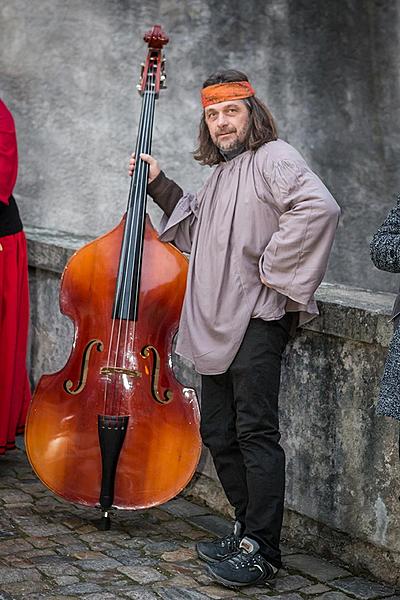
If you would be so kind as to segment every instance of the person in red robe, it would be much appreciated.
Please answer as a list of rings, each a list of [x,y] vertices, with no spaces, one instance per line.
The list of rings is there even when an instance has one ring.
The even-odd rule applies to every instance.
[[[18,162],[17,142],[14,121],[11,113],[0,98],[0,455],[15,447],[15,436],[23,431],[31,394],[26,367],[27,342],[29,319],[29,301],[27,255],[26,240],[15,199],[12,195],[17,176]]]

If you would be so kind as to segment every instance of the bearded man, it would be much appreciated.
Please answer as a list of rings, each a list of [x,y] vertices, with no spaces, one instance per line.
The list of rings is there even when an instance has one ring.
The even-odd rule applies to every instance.
[[[236,519],[231,536],[197,544],[199,558],[208,562],[211,575],[219,582],[230,587],[253,585],[274,577],[281,565],[280,538],[283,514],[285,477],[285,455],[279,442],[278,399],[282,354],[290,336],[296,328],[317,315],[318,311],[313,295],[324,276],[340,213],[339,207],[327,189],[294,148],[278,138],[274,121],[268,109],[257,97],[246,75],[236,70],[215,73],[206,80],[201,93],[203,113],[200,125],[199,142],[194,158],[204,165],[216,166],[198,194],[184,193],[176,183],[166,177],[152,156],[144,154],[140,157],[150,165],[148,193],[164,211],[160,239],[174,244],[190,256],[187,285],[178,334],[176,352],[191,361],[201,376],[201,433],[204,444],[210,451],[222,486],[235,511]],[[129,171],[133,173],[136,157],[132,155]]]

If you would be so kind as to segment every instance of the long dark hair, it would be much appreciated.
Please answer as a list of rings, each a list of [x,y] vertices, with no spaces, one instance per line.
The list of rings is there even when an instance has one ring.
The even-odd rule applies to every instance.
[[[277,139],[277,129],[273,118],[267,107],[256,96],[252,96],[243,100],[249,111],[249,125],[246,137],[244,141],[245,149],[255,151],[263,144]],[[194,159],[205,165],[213,166],[224,160],[217,146],[213,143],[207,126],[205,120],[204,111],[200,122],[198,140],[198,146],[193,153]],[[216,84],[239,81],[248,81],[248,77],[242,72],[233,69],[214,73],[203,84],[203,88]]]

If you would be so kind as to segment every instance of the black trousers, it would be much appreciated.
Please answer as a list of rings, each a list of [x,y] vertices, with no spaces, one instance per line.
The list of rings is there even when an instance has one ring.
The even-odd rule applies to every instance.
[[[288,340],[294,316],[290,313],[277,321],[264,321],[260,319],[251,319],[243,341],[236,356],[227,372],[219,375],[202,375],[201,412],[201,433],[204,445],[210,450],[220,480],[227,497],[235,510],[236,519],[244,526],[244,534],[259,542],[261,554],[276,567],[281,567],[281,556],[279,546],[283,515],[285,476],[285,454],[279,443],[278,397],[280,382],[281,357]]]

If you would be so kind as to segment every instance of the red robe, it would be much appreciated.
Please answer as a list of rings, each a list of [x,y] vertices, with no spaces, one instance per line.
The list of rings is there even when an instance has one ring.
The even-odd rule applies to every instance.
[[[27,341],[29,318],[29,302],[27,256],[25,235],[22,230],[10,235],[0,235],[0,455],[7,450],[15,447],[15,435],[23,431],[30,398],[30,388],[27,375],[26,362]],[[8,206],[17,176],[18,160],[16,136],[14,123],[11,113],[0,99],[0,201]]]

